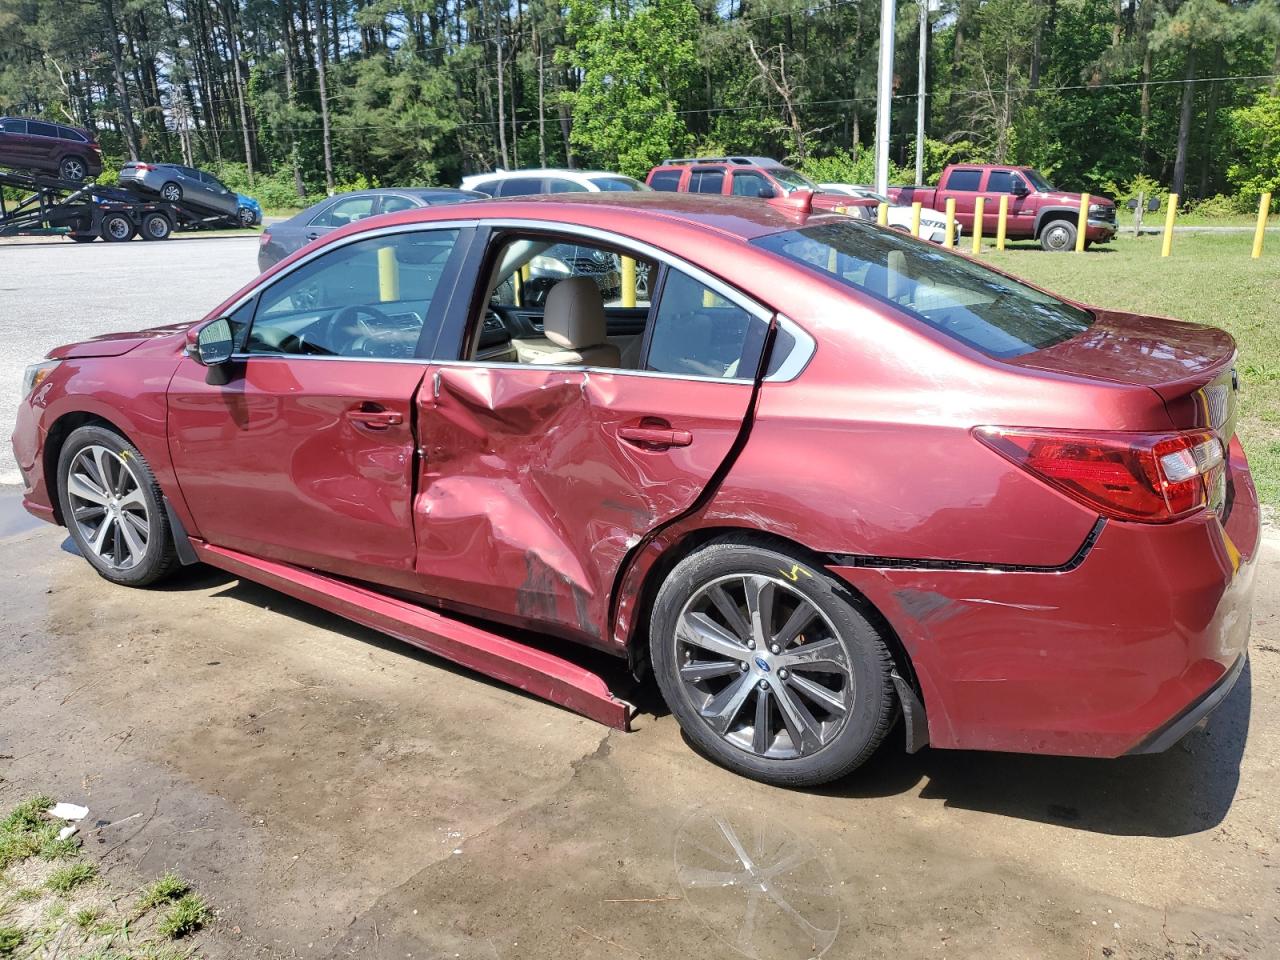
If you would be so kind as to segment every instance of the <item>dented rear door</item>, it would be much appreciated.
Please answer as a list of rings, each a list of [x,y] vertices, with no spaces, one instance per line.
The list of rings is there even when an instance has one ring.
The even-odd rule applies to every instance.
[[[649,372],[501,364],[445,363],[430,368],[419,396],[419,430],[424,459],[415,509],[418,569],[425,591],[460,609],[607,647],[610,595],[624,558],[645,535],[693,507],[734,448],[753,397],[752,380],[668,376]]]

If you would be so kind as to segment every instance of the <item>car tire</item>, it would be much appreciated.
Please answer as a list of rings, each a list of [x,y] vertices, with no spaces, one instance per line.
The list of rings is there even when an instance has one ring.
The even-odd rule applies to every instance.
[[[252,210],[242,207],[238,209],[238,217],[239,225],[243,228],[249,228],[255,225],[256,217]]]
[[[166,240],[172,235],[172,225],[168,217],[161,213],[152,213],[145,216],[142,221],[140,236],[147,241],[159,241]]]
[[[96,235],[81,233],[79,234],[67,234],[70,240],[77,243],[90,243],[97,239]]]
[[[121,435],[103,426],[90,425],[73,430],[60,451],[57,468],[58,496],[63,520],[80,553],[104,579],[117,584],[139,587],[155,584],[171,573],[179,564],[162,494],[148,463],[136,447]]]
[[[897,703],[891,678],[893,662],[886,645],[850,590],[814,563],[760,540],[745,539],[708,545],[677,563],[660,587],[650,619],[650,653],[655,675],[663,696],[692,745],[708,758],[744,776],[782,787],[812,786],[838,779],[858,767],[878,748],[897,717]],[[752,608],[770,613],[752,616]]]
[[[103,218],[100,229],[103,240],[109,242],[126,242],[134,237],[134,225],[127,216],[121,213],[112,213]]]
[[[66,156],[59,163],[59,178],[65,180],[80,183],[88,179],[88,167],[85,161],[77,156]]]
[[[1065,220],[1053,220],[1046,224],[1042,230],[1040,240],[1043,250],[1051,252],[1065,252],[1074,250],[1077,236],[1076,226]]]
[[[171,203],[181,203],[183,196],[182,189],[179,184],[171,181],[165,183],[161,188],[159,192],[160,197],[165,201]]]

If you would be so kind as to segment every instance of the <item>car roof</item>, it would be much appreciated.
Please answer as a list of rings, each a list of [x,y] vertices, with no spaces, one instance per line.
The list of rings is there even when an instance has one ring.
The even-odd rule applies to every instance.
[[[473,182],[482,182],[487,180],[537,176],[557,176],[569,178],[581,178],[586,179],[598,177],[610,177],[636,180],[637,179],[615,171],[570,169],[566,168],[530,168],[528,169],[493,171],[469,175],[464,179]]]

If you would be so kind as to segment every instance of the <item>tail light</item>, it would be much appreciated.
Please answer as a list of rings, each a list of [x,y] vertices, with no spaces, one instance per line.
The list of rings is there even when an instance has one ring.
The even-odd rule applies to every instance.
[[[1065,494],[1113,519],[1162,524],[1185,516],[1208,505],[1219,506],[1225,486],[1225,467],[1222,443],[1209,431],[1190,431],[1171,433],[1092,433],[983,426],[973,431],[977,439],[1014,463]]]
[[[260,238],[260,247],[265,247],[270,243],[271,237],[270,233],[264,230]]]
[[[148,172],[156,169],[152,166],[144,163],[137,163],[132,165],[131,169],[136,172]]]

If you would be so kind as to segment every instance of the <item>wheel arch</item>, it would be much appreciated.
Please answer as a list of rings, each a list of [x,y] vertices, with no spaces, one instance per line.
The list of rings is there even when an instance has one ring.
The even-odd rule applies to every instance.
[[[615,641],[624,647],[631,670],[637,678],[643,678],[650,670],[647,638],[652,608],[662,584],[677,564],[695,552],[713,543],[727,542],[753,544],[807,559],[810,565],[826,571],[850,594],[859,612],[875,627],[893,658],[895,669],[923,704],[924,695],[913,661],[897,631],[876,605],[851,584],[829,572],[827,558],[802,543],[776,533],[750,528],[717,525],[690,529],[670,536],[661,535],[639,550],[621,576],[616,596],[613,632]],[[626,603],[628,596],[634,596],[634,603]]]
[[[1059,220],[1066,220],[1074,226],[1079,217],[1079,210],[1063,206],[1053,206],[1039,209],[1035,224],[1035,239],[1039,239],[1044,229],[1049,223]]]
[[[46,486],[56,522],[65,526],[65,521],[62,515],[59,478],[57,468],[61,452],[69,436],[78,428],[93,425],[105,428],[132,442],[125,430],[104,416],[86,411],[73,411],[60,415],[50,427],[45,439],[42,455],[42,465]]]

